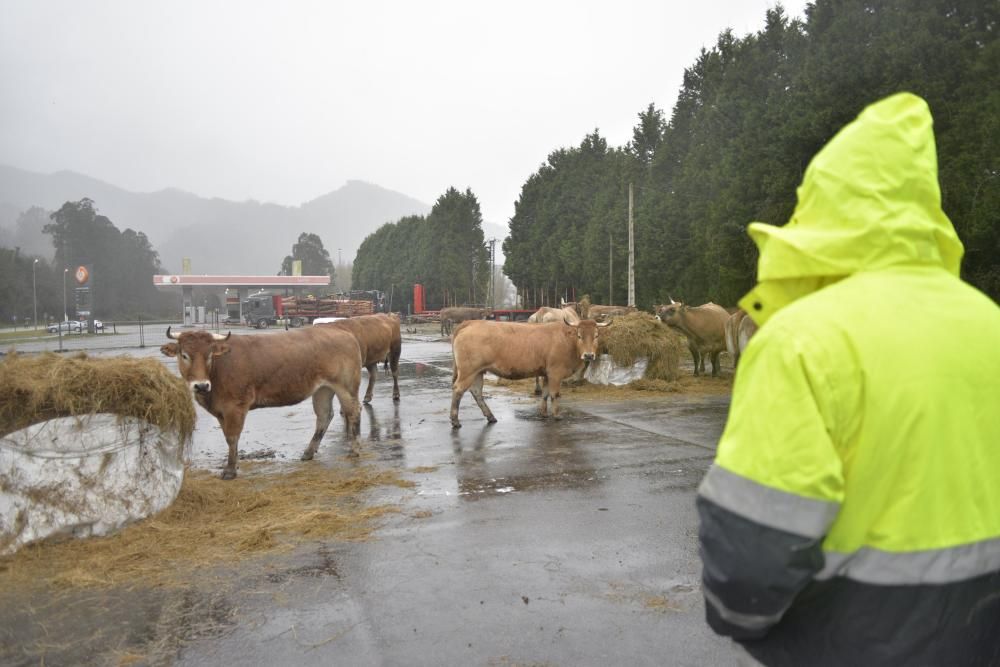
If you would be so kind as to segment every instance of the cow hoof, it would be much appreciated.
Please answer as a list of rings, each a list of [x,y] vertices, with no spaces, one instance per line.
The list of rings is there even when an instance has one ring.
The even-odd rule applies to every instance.
[[[536,390],[532,393],[536,396],[538,396],[542,395],[542,391],[539,389],[540,390]]]
[[[461,428],[461,423],[457,422],[452,422],[452,430]]]
[[[225,468],[220,476],[222,480],[232,480],[236,478],[238,473],[233,469]]]
[[[369,405],[371,402],[371,397],[367,397],[363,399],[363,404],[365,405]]]
[[[400,397],[398,394],[393,396],[393,401],[398,403],[399,401],[400,403]]]
[[[313,460],[314,456],[313,452],[307,451],[301,455],[300,460],[305,461]]]
[[[491,416],[487,418],[488,425],[489,424],[493,424],[497,422],[497,419],[493,416]]]

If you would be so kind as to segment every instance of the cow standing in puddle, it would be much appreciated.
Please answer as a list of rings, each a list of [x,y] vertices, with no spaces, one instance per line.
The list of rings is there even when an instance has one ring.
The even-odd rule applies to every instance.
[[[333,396],[338,397],[349,438],[356,438],[360,429],[359,393],[362,359],[358,340],[350,333],[339,328],[313,327],[263,336],[223,336],[206,331],[172,333],[169,327],[166,335],[173,340],[159,348],[165,356],[176,357],[180,375],[189,385],[196,401],[220,422],[228,447],[228,460],[221,477],[228,480],[236,477],[238,443],[248,411],[256,408],[290,406],[311,397],[316,418],[315,432],[301,459],[311,460],[333,417]]]
[[[484,400],[482,392],[484,373],[489,372],[506,379],[521,379],[542,376],[546,381],[539,411],[542,417],[547,416],[548,400],[552,402],[552,416],[558,420],[558,401],[561,382],[585,362],[596,358],[599,327],[608,326],[587,319],[571,325],[562,322],[534,324],[482,321],[467,321],[456,328],[453,338],[453,380],[450,418],[453,429],[461,426],[458,416],[460,401],[466,391],[470,391],[488,422],[495,423],[496,419]]]

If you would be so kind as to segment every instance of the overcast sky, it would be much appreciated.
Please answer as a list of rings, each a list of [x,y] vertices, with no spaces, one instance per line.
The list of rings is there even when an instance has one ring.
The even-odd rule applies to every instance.
[[[486,222],[507,224],[521,186],[555,148],[575,146],[595,127],[615,147],[629,141],[638,114],[651,102],[670,114],[685,68],[729,26],[738,35],[759,30],[773,0],[633,1],[372,1],[188,2],[0,0],[0,163],[46,173],[68,168],[141,193],[172,186],[208,197],[298,205],[359,178],[431,203],[449,187],[471,188],[480,201]],[[802,16],[805,1],[782,2],[789,16]]]

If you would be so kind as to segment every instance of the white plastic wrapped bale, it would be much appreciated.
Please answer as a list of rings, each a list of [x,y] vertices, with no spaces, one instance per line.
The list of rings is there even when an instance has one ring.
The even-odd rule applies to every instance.
[[[155,514],[170,505],[176,497],[182,483],[190,439],[174,431],[165,431],[141,419],[104,413],[64,417],[36,423],[0,438],[0,554],[8,554],[31,542],[58,534],[81,537],[110,534],[130,522]]]
[[[638,357],[631,366],[622,366],[615,363],[610,354],[602,354],[594,361],[590,363],[584,374],[584,379],[593,384],[614,385],[625,385],[640,379],[644,377],[649,360],[645,357]]]

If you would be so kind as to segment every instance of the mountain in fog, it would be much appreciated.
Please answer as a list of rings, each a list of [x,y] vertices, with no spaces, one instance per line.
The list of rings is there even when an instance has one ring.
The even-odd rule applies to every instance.
[[[216,198],[208,199],[176,189],[167,189],[151,193],[134,193],[87,176],[68,171],[40,175],[0,164],[0,241],[12,236],[18,214],[36,205],[54,212],[67,201],[76,201],[85,197],[92,199],[100,213],[108,217],[119,230],[130,228],[146,234],[168,272],[180,272],[183,257],[192,259],[192,273],[276,274],[301,232],[318,233],[336,265],[339,254],[345,263],[350,262],[363,238],[387,222],[394,222],[407,215],[426,215],[432,207],[410,197],[363,181],[350,181],[341,188],[294,207],[252,201],[236,202]]]

